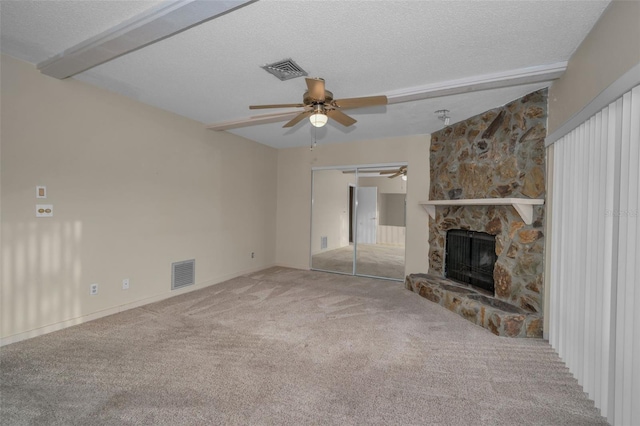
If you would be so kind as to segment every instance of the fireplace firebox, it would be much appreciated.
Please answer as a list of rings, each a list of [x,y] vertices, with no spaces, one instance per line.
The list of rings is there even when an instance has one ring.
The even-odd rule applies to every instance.
[[[495,236],[481,232],[456,229],[447,231],[445,258],[445,277],[463,283],[494,293],[494,268],[497,257],[495,251]]]

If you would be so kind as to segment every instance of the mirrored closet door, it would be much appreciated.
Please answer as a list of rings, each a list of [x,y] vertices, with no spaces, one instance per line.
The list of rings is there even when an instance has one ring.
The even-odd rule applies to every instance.
[[[311,269],[350,274],[354,274],[354,240],[352,224],[352,214],[353,210],[350,206],[355,195],[356,174],[354,168],[344,170],[313,170],[311,245]]]
[[[399,280],[404,280],[406,199],[407,177],[407,167],[403,164],[327,169],[317,169],[313,171],[312,205],[311,268],[316,270]]]

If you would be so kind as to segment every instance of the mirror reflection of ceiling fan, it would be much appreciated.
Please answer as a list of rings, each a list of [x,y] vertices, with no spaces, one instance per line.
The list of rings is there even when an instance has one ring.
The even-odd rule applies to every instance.
[[[225,130],[259,124],[271,123],[291,119],[282,127],[286,128],[292,127],[305,118],[309,118],[312,125],[316,127],[321,127],[325,125],[329,118],[347,127],[354,124],[358,121],[341,111],[342,110],[384,105],[388,103],[387,97],[383,95],[377,96],[362,97],[338,99],[334,99],[333,93],[325,89],[325,81],[321,78],[306,78],[307,91],[303,95],[302,103],[255,105],[251,105],[249,109],[290,108],[303,108],[302,112],[291,111],[254,116],[248,119],[208,126],[211,130]]]
[[[381,169],[363,169],[361,173],[368,174],[377,174],[381,176],[386,175],[391,175],[387,177],[391,179],[401,176],[403,177],[403,180],[406,180],[407,172],[407,166],[403,165],[396,169],[387,169],[389,168]],[[351,174],[355,173],[355,170],[346,170],[342,172],[346,174]]]
[[[381,175],[390,174],[389,178],[393,178],[401,176],[406,177],[407,175],[407,166],[400,166],[397,170],[381,171],[380,173]]]

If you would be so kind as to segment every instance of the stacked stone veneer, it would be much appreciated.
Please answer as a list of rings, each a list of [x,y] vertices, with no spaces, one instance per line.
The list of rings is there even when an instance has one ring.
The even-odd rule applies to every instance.
[[[547,107],[547,89],[535,92],[502,107],[491,110],[432,134],[430,159],[431,173],[430,200],[490,198],[545,198],[545,146]],[[496,253],[498,257],[494,271],[495,297],[532,313],[541,313],[542,305],[544,243],[543,225],[545,205],[533,207],[533,223],[527,226],[512,206],[462,206],[436,207],[436,218],[429,221],[429,273],[438,276],[444,276],[444,254],[447,229],[463,229],[485,232],[496,236]]]

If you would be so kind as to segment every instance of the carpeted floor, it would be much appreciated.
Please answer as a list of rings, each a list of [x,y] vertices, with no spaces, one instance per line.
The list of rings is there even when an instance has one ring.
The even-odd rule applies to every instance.
[[[2,348],[1,350],[1,424],[83,425],[96,424],[130,425],[229,424],[309,424],[574,425],[606,424],[550,346],[542,340],[500,338],[404,288],[401,283],[357,277],[280,268],[273,268],[211,287]]]
[[[405,258],[405,248],[402,246],[398,246],[378,244],[364,244],[360,243],[357,247],[356,272],[359,275],[364,275],[404,280]],[[346,273],[351,274],[353,271],[353,259],[354,245],[348,246],[323,252],[313,255],[312,260],[312,265],[313,269]]]

